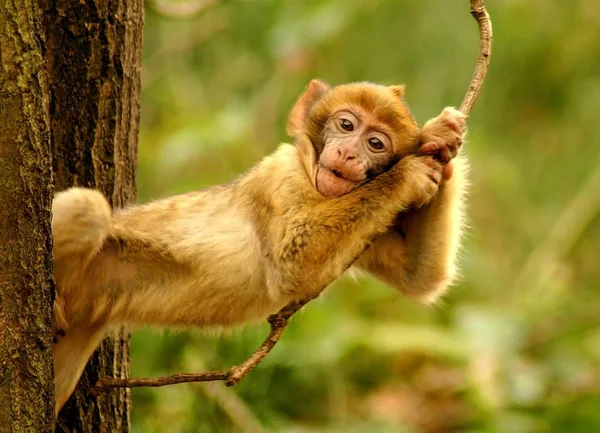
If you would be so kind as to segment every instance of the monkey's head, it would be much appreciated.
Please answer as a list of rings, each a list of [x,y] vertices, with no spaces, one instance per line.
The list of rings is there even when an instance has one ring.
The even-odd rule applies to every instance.
[[[324,196],[335,197],[343,195],[392,167],[400,158],[417,151],[419,128],[403,100],[404,86],[384,86],[368,83],[356,83],[331,87],[320,81],[312,80],[305,92],[297,101],[291,113],[288,124],[288,134],[296,139],[297,146],[301,146],[306,167],[316,189]]]

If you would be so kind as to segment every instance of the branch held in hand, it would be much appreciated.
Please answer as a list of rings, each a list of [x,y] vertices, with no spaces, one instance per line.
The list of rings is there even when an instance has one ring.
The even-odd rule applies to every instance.
[[[461,105],[460,110],[468,116],[474,103],[477,98],[488,70],[491,54],[493,34],[491,21],[488,13],[485,7],[483,0],[471,0],[471,14],[478,21],[480,36],[480,42],[479,53],[474,73],[470,83],[469,87]]]
[[[180,383],[201,382],[224,380],[229,387],[236,384],[258,365],[275,345],[284,331],[291,316],[312,299],[307,299],[299,302],[292,302],[273,315],[269,316],[268,321],[271,326],[271,331],[260,347],[241,365],[232,367],[227,370],[192,374],[178,373],[170,376],[150,378],[118,378],[106,377],[99,379],[95,386],[89,390],[91,395],[97,395],[111,388],[128,387],[157,387]],[[466,95],[460,108],[463,113],[469,114],[482,85],[487,72],[491,54],[492,32],[491,20],[484,5],[483,0],[471,0],[471,13],[478,22],[480,31],[480,44],[479,55],[474,73]]]

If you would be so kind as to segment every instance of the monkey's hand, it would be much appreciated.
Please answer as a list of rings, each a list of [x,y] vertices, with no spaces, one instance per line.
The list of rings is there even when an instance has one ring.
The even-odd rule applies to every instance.
[[[443,164],[443,180],[448,180],[452,175],[453,167],[451,161],[457,154],[459,149],[462,144],[466,129],[466,116],[460,111],[451,107],[446,107],[440,115],[426,122],[421,132],[421,145],[418,153],[422,155],[431,155]]]
[[[437,193],[440,184],[442,180],[444,165],[432,156],[411,156],[409,155],[401,160],[394,168],[401,170],[402,176],[409,194],[408,202],[417,207],[423,206],[430,202]]]

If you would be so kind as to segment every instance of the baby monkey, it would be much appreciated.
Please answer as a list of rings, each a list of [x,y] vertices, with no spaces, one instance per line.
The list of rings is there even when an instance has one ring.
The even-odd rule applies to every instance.
[[[112,211],[104,197],[97,191],[75,187],[55,195],[52,224],[57,295],[54,309],[55,333],[61,335],[53,347],[57,412],[70,396],[90,355],[110,328],[121,325],[195,326],[204,327],[230,326],[265,318],[290,302],[316,295],[348,269],[352,264],[418,300],[431,301],[441,294],[453,278],[462,220],[462,198],[466,183],[466,161],[457,155],[465,127],[465,115],[449,107],[420,130],[403,101],[403,86],[384,87],[366,82],[332,87],[314,79],[296,103],[289,118],[288,131],[295,144],[284,144],[233,183]]]

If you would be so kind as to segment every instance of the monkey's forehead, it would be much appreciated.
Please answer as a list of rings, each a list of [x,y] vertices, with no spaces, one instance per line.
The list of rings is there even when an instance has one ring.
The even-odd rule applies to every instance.
[[[378,120],[388,125],[396,131],[412,130],[418,127],[410,111],[397,91],[393,91],[397,86],[390,87],[368,83],[353,83],[335,87],[326,93],[314,106],[314,112],[319,115],[328,116],[346,107],[356,107],[373,116]]]

